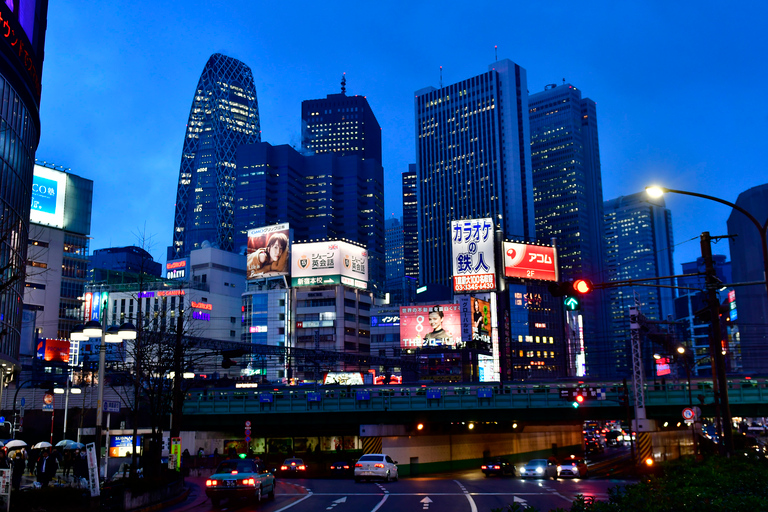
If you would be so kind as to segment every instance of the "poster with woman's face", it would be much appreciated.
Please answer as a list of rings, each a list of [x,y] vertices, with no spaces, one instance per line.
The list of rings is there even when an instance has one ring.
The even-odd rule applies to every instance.
[[[254,279],[282,275],[288,275],[290,271],[290,231],[288,223],[248,230],[247,263],[247,279]]]

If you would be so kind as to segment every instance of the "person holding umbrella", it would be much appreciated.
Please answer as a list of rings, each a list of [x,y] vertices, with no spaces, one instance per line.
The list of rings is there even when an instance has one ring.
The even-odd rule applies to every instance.
[[[25,466],[25,462],[21,451],[17,451],[12,463],[12,487],[14,491],[19,491],[21,482]]]

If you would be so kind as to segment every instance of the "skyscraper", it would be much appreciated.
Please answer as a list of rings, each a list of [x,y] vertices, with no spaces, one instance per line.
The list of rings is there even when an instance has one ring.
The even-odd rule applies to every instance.
[[[206,241],[213,247],[228,251],[234,251],[234,229],[236,174],[236,152],[239,145],[260,142],[260,126],[256,93],[251,70],[243,62],[218,53],[210,57],[204,68],[194,94],[185,136],[181,160],[174,222],[173,243],[168,252],[168,259],[183,258]]]
[[[417,91],[415,101],[420,284],[433,283],[448,285],[452,276],[450,225],[452,220],[490,217],[506,237],[531,241],[535,236],[526,71],[512,61],[505,59],[490,65],[488,72],[439,89],[428,87]]]
[[[384,246],[383,171],[378,160],[372,158],[363,160],[360,156],[339,156],[335,153],[304,156],[288,145],[272,146],[268,143],[241,145],[237,158],[237,182],[236,245],[238,249],[247,245],[247,229],[285,222],[291,223],[296,242],[320,239],[347,239],[365,246],[369,252],[369,281],[374,291],[380,292],[385,279]]]
[[[325,153],[335,153],[339,156],[357,155],[364,159],[373,158],[382,164],[381,128],[365,96],[346,96],[346,79],[342,78],[341,94],[330,94],[324,99],[306,100],[302,102],[302,148],[316,154]]]
[[[673,275],[673,252],[674,248],[671,213],[665,206],[663,198],[653,199],[644,192],[609,200],[604,203],[607,281],[616,281]],[[666,320],[668,315],[674,315],[674,289],[648,286],[617,287],[606,290],[610,306],[609,329],[608,336],[597,338],[595,343],[587,345],[587,369],[590,376],[602,378],[622,378],[631,374],[629,308],[638,303],[640,312],[649,320]],[[651,367],[654,346],[646,342],[643,346],[644,366],[647,372]],[[673,280],[648,282],[669,286],[675,285]]]
[[[529,96],[529,110],[536,231],[538,238],[544,242],[556,239],[558,261],[561,281],[585,278],[601,283],[604,279],[603,265],[604,261],[603,202],[601,173],[595,101],[582,97],[580,90],[570,84],[559,86],[551,84],[544,91]],[[604,295],[600,289],[582,298],[581,310],[584,338],[589,341],[606,336],[607,330]]]
[[[404,253],[403,224],[398,218],[390,218],[385,220],[385,254],[386,280],[389,281],[404,276]]]
[[[765,285],[750,285],[735,288],[735,296],[738,303],[738,321],[741,340],[743,372],[765,372],[768,368],[768,302]],[[728,235],[739,235],[729,240],[734,282],[738,283],[762,281],[766,279],[762,257],[763,251],[761,238],[755,225],[743,213],[733,210],[727,221]],[[739,194],[735,204],[750,213],[760,222],[764,223],[768,217],[768,184],[764,184],[749,189]],[[720,301],[724,300],[721,294]]]
[[[417,176],[415,164],[409,164],[409,170],[402,174],[403,218],[403,235],[405,275],[418,280],[419,274],[418,241],[418,222],[417,191]]]
[[[24,275],[28,246],[30,205],[33,183],[33,169],[40,136],[40,114],[41,83],[48,4],[47,0],[31,0],[23,2],[0,2],[0,14],[3,20],[5,37],[0,42],[0,91],[3,107],[0,111],[0,131],[3,135],[0,154],[3,164],[0,168],[0,270],[0,340],[0,375],[9,375],[18,368],[18,361],[24,290]],[[55,202],[45,207],[55,207]]]

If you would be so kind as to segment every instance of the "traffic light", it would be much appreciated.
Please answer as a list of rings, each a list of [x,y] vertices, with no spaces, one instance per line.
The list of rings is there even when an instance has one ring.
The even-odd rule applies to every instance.
[[[577,408],[584,402],[585,398],[582,394],[577,394],[574,399],[574,401],[571,405],[575,408]]]
[[[552,283],[547,287],[552,296],[558,297],[588,294],[594,290],[594,285],[589,279],[578,279],[576,280]]]
[[[575,292],[583,295],[589,293],[593,290],[593,285],[591,281],[587,279],[579,279],[574,281],[572,287]]]
[[[572,311],[576,311],[580,310],[581,303],[579,298],[575,296],[565,296],[563,302],[566,309]]]

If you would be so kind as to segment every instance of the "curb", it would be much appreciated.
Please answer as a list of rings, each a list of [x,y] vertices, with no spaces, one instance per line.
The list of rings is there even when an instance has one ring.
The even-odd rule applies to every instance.
[[[177,496],[168,500],[151,505],[141,508],[133,509],[129,512],[155,512],[162,509],[176,505],[187,499],[191,491],[190,487],[185,487],[183,491]]]

